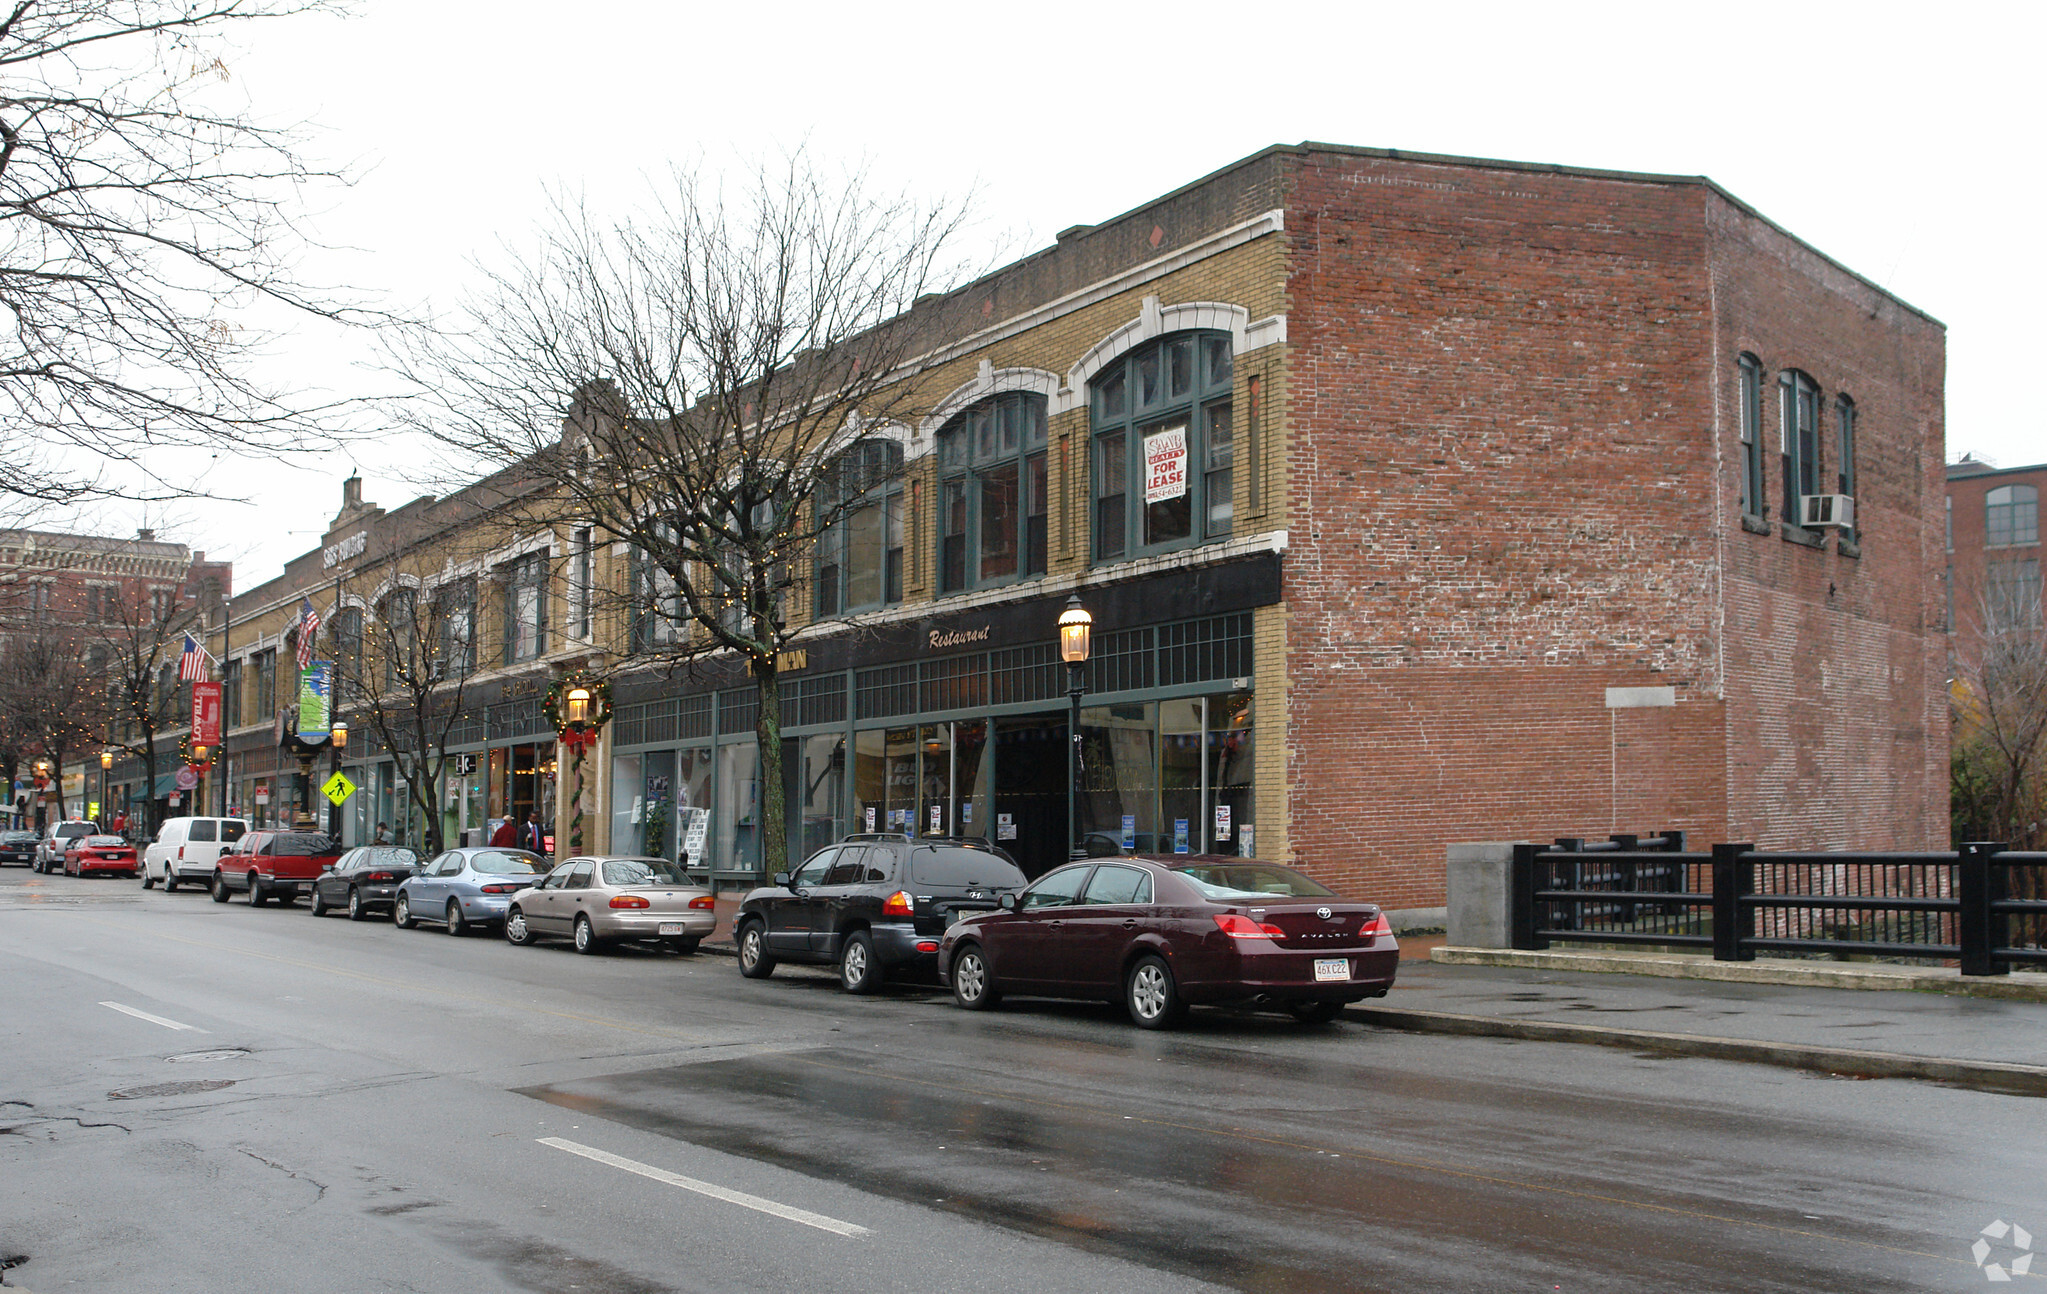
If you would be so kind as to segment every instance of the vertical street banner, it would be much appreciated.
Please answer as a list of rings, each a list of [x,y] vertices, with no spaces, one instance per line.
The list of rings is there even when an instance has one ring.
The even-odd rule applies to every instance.
[[[221,742],[222,698],[222,683],[198,681],[192,684],[191,744],[218,748]]]
[[[329,739],[331,724],[331,662],[313,659],[301,675],[298,705],[297,734],[302,741],[312,743]]]

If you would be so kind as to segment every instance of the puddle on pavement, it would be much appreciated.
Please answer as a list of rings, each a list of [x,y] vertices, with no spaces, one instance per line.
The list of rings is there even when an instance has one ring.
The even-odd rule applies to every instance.
[[[251,1054],[247,1049],[231,1048],[190,1052],[164,1057],[166,1063],[208,1063],[226,1061],[246,1058]]]
[[[108,1092],[108,1100],[128,1100],[190,1094],[220,1090],[235,1085],[235,1080],[190,1080],[150,1085]]]

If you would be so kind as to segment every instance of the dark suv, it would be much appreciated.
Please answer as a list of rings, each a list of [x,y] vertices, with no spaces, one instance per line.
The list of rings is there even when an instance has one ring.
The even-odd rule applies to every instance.
[[[908,840],[896,834],[854,835],[813,855],[794,874],[777,873],[772,886],[755,889],[744,897],[736,925],[740,972],[750,978],[766,978],[780,962],[838,965],[842,987],[853,993],[875,992],[890,973],[912,968],[934,972],[940,939],[953,920],[973,912],[995,910],[999,896],[1020,891],[1027,881],[1008,854],[982,840],[947,838]]]

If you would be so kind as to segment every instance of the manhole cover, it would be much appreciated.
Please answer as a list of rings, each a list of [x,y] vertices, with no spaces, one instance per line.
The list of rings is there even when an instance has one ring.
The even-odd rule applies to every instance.
[[[195,1080],[166,1083],[110,1092],[109,1099],[124,1100],[188,1094],[223,1089],[234,1085],[235,1080]]]
[[[165,1058],[167,1063],[205,1063],[232,1060],[246,1057],[249,1053],[244,1049],[218,1049],[178,1054]]]

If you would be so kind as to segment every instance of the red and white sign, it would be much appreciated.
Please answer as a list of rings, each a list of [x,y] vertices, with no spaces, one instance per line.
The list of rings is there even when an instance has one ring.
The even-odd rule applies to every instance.
[[[193,710],[191,728],[191,744],[217,747],[221,744],[222,687],[221,682],[194,682],[192,686]]]
[[[1182,424],[1165,428],[1144,438],[1143,445],[1145,464],[1145,501],[1147,505],[1169,501],[1187,494],[1187,427]]]

